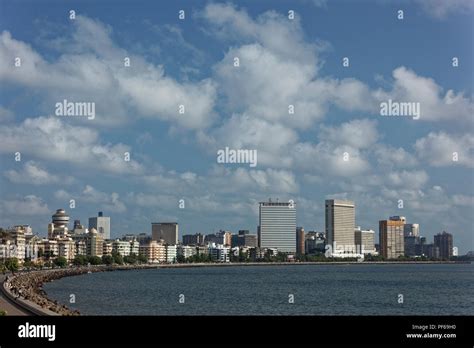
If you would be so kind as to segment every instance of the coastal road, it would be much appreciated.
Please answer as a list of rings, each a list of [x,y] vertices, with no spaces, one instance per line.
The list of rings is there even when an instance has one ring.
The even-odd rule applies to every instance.
[[[24,316],[31,315],[16,305],[12,303],[9,299],[4,296],[3,292],[0,291],[0,310],[5,310],[7,313],[7,315],[20,316]],[[0,286],[3,286],[3,284],[5,277],[4,275],[0,275]]]

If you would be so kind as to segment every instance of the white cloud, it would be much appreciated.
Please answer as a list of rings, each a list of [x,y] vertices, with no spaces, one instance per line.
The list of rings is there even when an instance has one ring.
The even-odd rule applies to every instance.
[[[387,168],[409,168],[415,166],[418,162],[415,156],[402,148],[397,148],[387,145],[378,143],[374,150],[374,151],[378,165]]]
[[[58,200],[63,200],[68,202],[72,199],[75,199],[77,205],[83,202],[93,204],[100,206],[100,209],[116,213],[121,213],[126,211],[127,209],[126,205],[120,200],[119,194],[115,192],[109,193],[103,192],[96,189],[90,185],[86,185],[82,192],[76,193],[71,193],[64,190],[59,190],[54,193],[54,197]]]
[[[39,185],[49,184],[61,182],[61,183],[68,184],[75,180],[71,177],[67,176],[63,178],[57,175],[50,173],[39,164],[33,161],[27,161],[20,170],[11,170],[5,171],[4,175],[12,182],[17,183]]]
[[[10,32],[4,31],[0,36],[0,61],[13,61],[15,57],[22,57],[22,67],[3,65],[0,69],[0,80],[12,82],[26,87],[39,89],[46,97],[45,104],[52,113],[55,102],[64,100],[96,102],[96,121],[101,124],[122,124],[131,118],[144,117],[167,121],[185,128],[198,129],[205,128],[210,125],[214,117],[213,109],[216,90],[213,82],[209,79],[194,83],[180,83],[174,79],[166,76],[162,66],[156,66],[147,62],[141,57],[130,53],[116,45],[111,38],[112,29],[98,21],[82,16],[77,16],[74,22],[74,30],[70,39],[63,41],[62,53],[56,61],[48,62],[28,45],[12,38]],[[127,68],[123,64],[125,56],[130,58],[131,66]],[[184,115],[178,114],[178,109],[181,104],[186,106]]]
[[[50,210],[45,202],[40,198],[34,195],[26,195],[28,196],[5,199],[6,198],[2,199],[0,205],[2,216],[7,219],[9,219],[8,215],[10,214],[14,216],[30,216],[50,214]]]
[[[392,185],[398,187],[417,189],[423,187],[427,182],[429,178],[427,173],[423,170],[416,170],[410,171],[405,170],[401,171],[392,171],[388,173],[388,182]]]
[[[449,14],[466,13],[471,13],[474,9],[474,1],[470,0],[415,0],[422,8],[426,13],[435,18],[440,19],[446,18]]]
[[[381,101],[387,101],[390,97],[393,101],[400,102],[419,102],[421,115],[419,120],[432,121],[437,121],[466,122],[471,120],[471,117],[474,112],[474,106],[471,100],[464,96],[462,92],[457,93],[451,89],[443,93],[443,88],[436,83],[432,78],[423,77],[418,75],[413,71],[402,66],[393,71],[394,84],[391,91],[387,92],[378,91],[377,98]]]
[[[416,141],[414,147],[418,156],[422,161],[426,162],[435,167],[448,166],[462,165],[470,168],[474,168],[474,139],[471,134],[459,135],[453,135],[443,132],[430,132],[428,135]],[[454,161],[454,152],[457,152],[458,161]]]
[[[101,170],[111,173],[139,173],[143,170],[142,166],[132,159],[128,162],[124,160],[124,152],[132,152],[129,146],[120,143],[114,144],[101,144],[97,131],[84,127],[71,125],[56,117],[40,117],[31,119],[27,119],[19,125],[13,126],[0,126],[0,137],[3,141],[0,153],[13,153],[18,152],[35,156],[42,159],[71,164],[89,170]]]
[[[374,120],[364,119],[357,119],[335,126],[326,126],[322,125],[320,128],[319,139],[324,141],[328,141],[334,144],[344,144],[359,149],[364,149],[372,147],[377,142],[379,133],[377,129],[377,125]]]

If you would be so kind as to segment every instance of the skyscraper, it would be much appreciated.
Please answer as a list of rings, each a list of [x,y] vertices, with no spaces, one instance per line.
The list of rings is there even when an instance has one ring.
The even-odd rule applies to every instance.
[[[110,217],[105,217],[103,216],[103,212],[98,212],[98,216],[96,217],[90,217],[89,220],[89,231],[93,228],[97,230],[98,234],[103,238],[101,239],[110,239]]]
[[[407,222],[404,226],[404,236],[407,237],[419,237],[419,224],[409,223],[408,225]]]
[[[375,248],[375,232],[372,230],[363,230],[359,225],[355,230],[355,244],[358,250],[357,251],[363,254],[374,254],[376,253]]]
[[[355,205],[353,201],[329,199],[325,201],[325,214],[326,234],[328,243],[332,248],[333,255],[355,252],[355,239],[354,235],[355,227]]]
[[[297,227],[296,232],[296,253],[301,255],[305,254],[305,235],[304,228],[302,227]]]
[[[279,252],[295,253],[296,249],[296,206],[294,202],[285,203],[273,202],[270,200],[267,202],[259,202],[259,246],[263,248],[277,248]]]
[[[448,259],[452,257],[453,255],[453,238],[452,234],[448,233],[444,230],[443,233],[438,233],[438,234],[434,236],[434,245],[439,248],[439,257],[443,259]]]
[[[383,257],[387,259],[392,259],[397,258],[404,255],[404,231],[405,219],[401,217],[397,216],[389,217],[389,220],[383,220],[379,221],[379,232],[380,252]]]
[[[178,222],[164,222],[162,223],[152,223],[152,240],[158,241],[163,240],[165,244],[174,245],[178,244]]]

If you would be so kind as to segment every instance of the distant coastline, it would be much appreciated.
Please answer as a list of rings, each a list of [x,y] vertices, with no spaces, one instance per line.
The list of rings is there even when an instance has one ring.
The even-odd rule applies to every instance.
[[[68,308],[65,304],[61,304],[54,300],[50,299],[42,287],[44,283],[71,276],[100,272],[168,268],[224,267],[247,266],[285,266],[308,265],[389,265],[400,264],[407,265],[412,264],[416,265],[425,264],[470,264],[470,261],[367,261],[363,262],[351,261],[335,261],[331,262],[259,262],[237,263],[200,263],[166,264],[119,265],[110,265],[88,266],[19,272],[6,278],[1,288],[2,292],[14,303],[19,307],[26,310],[34,315],[58,315],[71,316],[80,315],[79,311],[74,311]]]

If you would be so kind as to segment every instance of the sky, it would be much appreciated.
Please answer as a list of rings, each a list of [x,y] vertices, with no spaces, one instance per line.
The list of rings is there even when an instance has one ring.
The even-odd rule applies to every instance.
[[[347,1],[302,0],[298,1],[102,1],[1,1],[0,11],[0,227],[29,223],[36,234],[45,235],[53,213],[60,207],[84,224],[99,211],[111,217],[112,238],[128,233],[151,233],[151,222],[178,221],[181,234],[247,229],[255,233],[258,225],[258,202],[270,199],[296,202],[297,224],[307,230],[324,231],[324,199],[337,198],[353,200],[356,205],[356,225],[378,231],[378,221],[393,215],[404,215],[409,223],[420,223],[420,233],[432,242],[433,235],[444,230],[452,233],[460,254],[474,249],[473,238],[474,183],[473,92],[473,28],[474,2],[465,0]],[[95,118],[56,115],[56,104],[65,101],[95,103]],[[389,101],[419,104],[421,117],[381,116],[380,104]],[[257,151],[258,164],[217,162],[217,151],[227,148]]]

